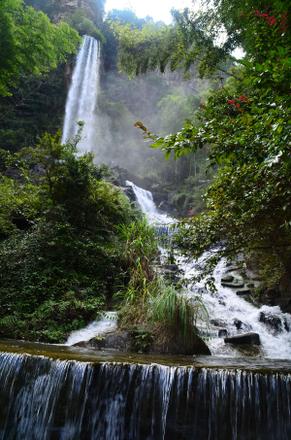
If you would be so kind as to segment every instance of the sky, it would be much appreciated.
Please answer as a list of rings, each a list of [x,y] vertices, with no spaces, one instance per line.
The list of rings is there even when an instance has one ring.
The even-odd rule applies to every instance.
[[[192,0],[107,0],[105,8],[107,12],[113,9],[131,9],[135,12],[138,17],[143,18],[147,16],[151,16],[155,21],[163,21],[168,24],[173,20],[169,11],[173,8],[180,10],[191,6],[193,2]],[[194,1],[198,4],[198,0]]]

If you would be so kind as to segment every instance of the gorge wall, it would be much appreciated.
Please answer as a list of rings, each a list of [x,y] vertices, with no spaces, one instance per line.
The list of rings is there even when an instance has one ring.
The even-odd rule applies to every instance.
[[[59,21],[66,18],[71,15],[78,10],[82,10],[88,18],[96,24],[101,24],[103,17],[105,0],[45,0],[47,1],[39,0],[25,0],[25,3],[38,9],[42,10],[46,13],[55,21]]]

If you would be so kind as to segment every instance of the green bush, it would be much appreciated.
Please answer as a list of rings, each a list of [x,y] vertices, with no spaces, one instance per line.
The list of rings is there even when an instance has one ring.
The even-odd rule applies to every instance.
[[[2,202],[0,210],[0,225],[2,236],[0,243],[0,336],[13,337],[54,342],[63,341],[69,332],[95,319],[102,309],[110,306],[111,298],[121,288],[125,290],[129,279],[126,255],[128,244],[123,234],[121,225],[131,225],[136,215],[125,195],[116,187],[102,179],[103,170],[95,167],[91,155],[79,157],[75,154],[78,138],[68,145],[60,145],[60,135],[53,136],[46,134],[41,140],[36,149],[26,149],[6,159],[0,179],[0,197]],[[26,225],[24,230],[18,228],[14,221],[15,214],[22,215]],[[7,177],[7,170],[13,171],[14,178]]]

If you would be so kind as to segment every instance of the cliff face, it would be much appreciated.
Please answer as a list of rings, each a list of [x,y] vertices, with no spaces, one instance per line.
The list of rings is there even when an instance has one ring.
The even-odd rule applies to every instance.
[[[96,24],[101,24],[103,17],[105,0],[40,0],[25,0],[25,3],[34,7],[42,10],[46,13],[55,21],[59,21],[74,13],[76,10],[80,9],[85,12],[86,16]]]
[[[96,23],[101,23],[103,14],[104,1],[96,0],[53,0],[55,4],[57,13],[54,18],[55,19],[59,20],[73,13],[78,9],[82,9],[86,14],[89,19]]]

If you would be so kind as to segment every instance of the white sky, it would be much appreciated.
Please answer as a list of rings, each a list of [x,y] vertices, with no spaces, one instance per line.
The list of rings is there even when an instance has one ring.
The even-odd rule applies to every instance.
[[[107,0],[105,6],[106,12],[107,12],[113,9],[131,9],[135,12],[138,17],[143,18],[147,16],[151,16],[156,22],[160,20],[169,23],[173,20],[169,11],[173,8],[180,10],[192,6],[193,0],[112,0]],[[198,0],[194,0],[196,4],[200,1]]]

